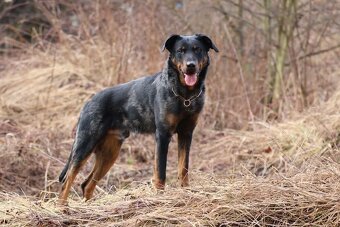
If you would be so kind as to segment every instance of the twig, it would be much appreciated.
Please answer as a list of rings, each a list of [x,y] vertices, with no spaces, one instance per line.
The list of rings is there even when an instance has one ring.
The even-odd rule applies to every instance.
[[[241,79],[244,92],[245,93],[246,101],[248,109],[252,123],[254,123],[254,115],[252,112],[250,103],[248,95],[247,87],[244,79],[244,75],[243,70],[241,66],[241,60],[235,48],[235,46],[231,38],[229,30],[226,24],[225,23],[224,28],[225,30],[229,41],[231,45],[233,51],[236,57],[237,60],[238,58],[237,65],[239,69]]]
[[[287,63],[284,65],[286,66],[290,65],[293,61],[305,59],[304,58],[312,57],[316,55],[327,53],[327,52],[332,51],[338,48],[340,48],[340,44],[337,44],[337,45],[324,49],[319,50],[314,52],[311,52],[299,57],[295,58],[291,60]]]

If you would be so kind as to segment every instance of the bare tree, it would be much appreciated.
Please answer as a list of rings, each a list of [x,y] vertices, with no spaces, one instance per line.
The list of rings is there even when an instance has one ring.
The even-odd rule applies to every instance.
[[[273,104],[274,110],[277,112],[279,109],[282,90],[283,77],[284,67],[288,49],[288,45],[293,33],[294,28],[295,24],[294,20],[295,18],[297,0],[282,0],[281,3],[278,19],[278,44],[277,48],[275,52],[273,61],[274,61],[275,70],[271,76],[270,99],[270,103]]]

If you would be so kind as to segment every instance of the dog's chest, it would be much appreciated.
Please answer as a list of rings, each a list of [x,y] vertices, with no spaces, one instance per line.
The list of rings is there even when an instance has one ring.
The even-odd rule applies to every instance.
[[[201,96],[194,99],[186,99],[174,96],[168,98],[168,99],[165,104],[167,111],[175,114],[181,116],[191,115],[199,113],[203,109],[204,103],[204,94],[201,95]]]

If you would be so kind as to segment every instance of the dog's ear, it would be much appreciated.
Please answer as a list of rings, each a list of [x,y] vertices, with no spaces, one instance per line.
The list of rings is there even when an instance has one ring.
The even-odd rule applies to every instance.
[[[205,35],[201,34],[196,34],[198,40],[200,40],[209,48],[207,49],[212,49],[216,52],[219,52],[218,48],[217,48],[209,37]]]
[[[161,49],[162,52],[163,50],[164,52],[165,48],[170,51],[174,45],[177,40],[180,39],[180,35],[174,34],[169,37],[168,38],[163,45]]]

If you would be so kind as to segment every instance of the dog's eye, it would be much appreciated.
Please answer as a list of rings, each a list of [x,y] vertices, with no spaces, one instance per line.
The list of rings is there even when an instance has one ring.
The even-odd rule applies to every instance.
[[[200,48],[195,46],[194,48],[193,46],[193,51],[197,53],[201,52],[201,49]]]
[[[182,54],[185,53],[186,49],[185,48],[181,48],[177,50],[177,52]]]

